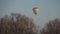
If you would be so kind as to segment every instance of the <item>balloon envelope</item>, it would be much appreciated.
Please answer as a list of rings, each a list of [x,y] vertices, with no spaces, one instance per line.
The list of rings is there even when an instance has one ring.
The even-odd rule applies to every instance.
[[[37,7],[35,7],[34,6],[33,11],[35,15],[39,12],[39,8]]]

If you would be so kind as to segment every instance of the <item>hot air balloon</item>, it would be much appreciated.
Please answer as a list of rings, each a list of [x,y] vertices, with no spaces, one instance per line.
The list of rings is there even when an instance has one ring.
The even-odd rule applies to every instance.
[[[38,7],[34,7],[33,10],[33,12],[36,16],[39,11],[39,8]]]

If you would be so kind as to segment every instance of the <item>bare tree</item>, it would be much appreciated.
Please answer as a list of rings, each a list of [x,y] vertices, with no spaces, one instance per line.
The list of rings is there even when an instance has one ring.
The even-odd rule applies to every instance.
[[[36,26],[36,25],[32,19],[20,14],[16,13],[11,13],[11,16],[6,16],[8,15],[4,16],[6,17],[0,18],[0,34],[37,34],[38,29],[37,31]]]
[[[60,20],[58,19],[54,19],[56,20],[48,21],[50,22],[46,25],[47,26],[43,28],[40,32],[42,34],[60,34]]]

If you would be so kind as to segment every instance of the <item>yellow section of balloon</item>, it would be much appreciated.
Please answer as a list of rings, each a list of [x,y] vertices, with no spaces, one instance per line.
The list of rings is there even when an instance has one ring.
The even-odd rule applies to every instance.
[[[33,11],[35,15],[39,12],[39,8],[37,7],[35,7],[34,6]]]

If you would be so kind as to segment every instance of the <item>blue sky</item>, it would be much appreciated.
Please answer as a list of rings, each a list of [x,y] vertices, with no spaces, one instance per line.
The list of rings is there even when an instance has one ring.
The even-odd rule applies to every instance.
[[[47,21],[48,22],[50,20],[52,20],[56,18],[60,18],[60,0],[0,0],[0,16],[2,16],[6,14],[9,14],[13,12],[14,13],[20,13],[29,17],[33,18],[35,21],[37,25],[44,26],[44,23],[45,25]],[[35,7],[37,7],[35,6],[39,7],[40,11],[39,11],[38,15],[35,16],[32,11],[32,8]]]

